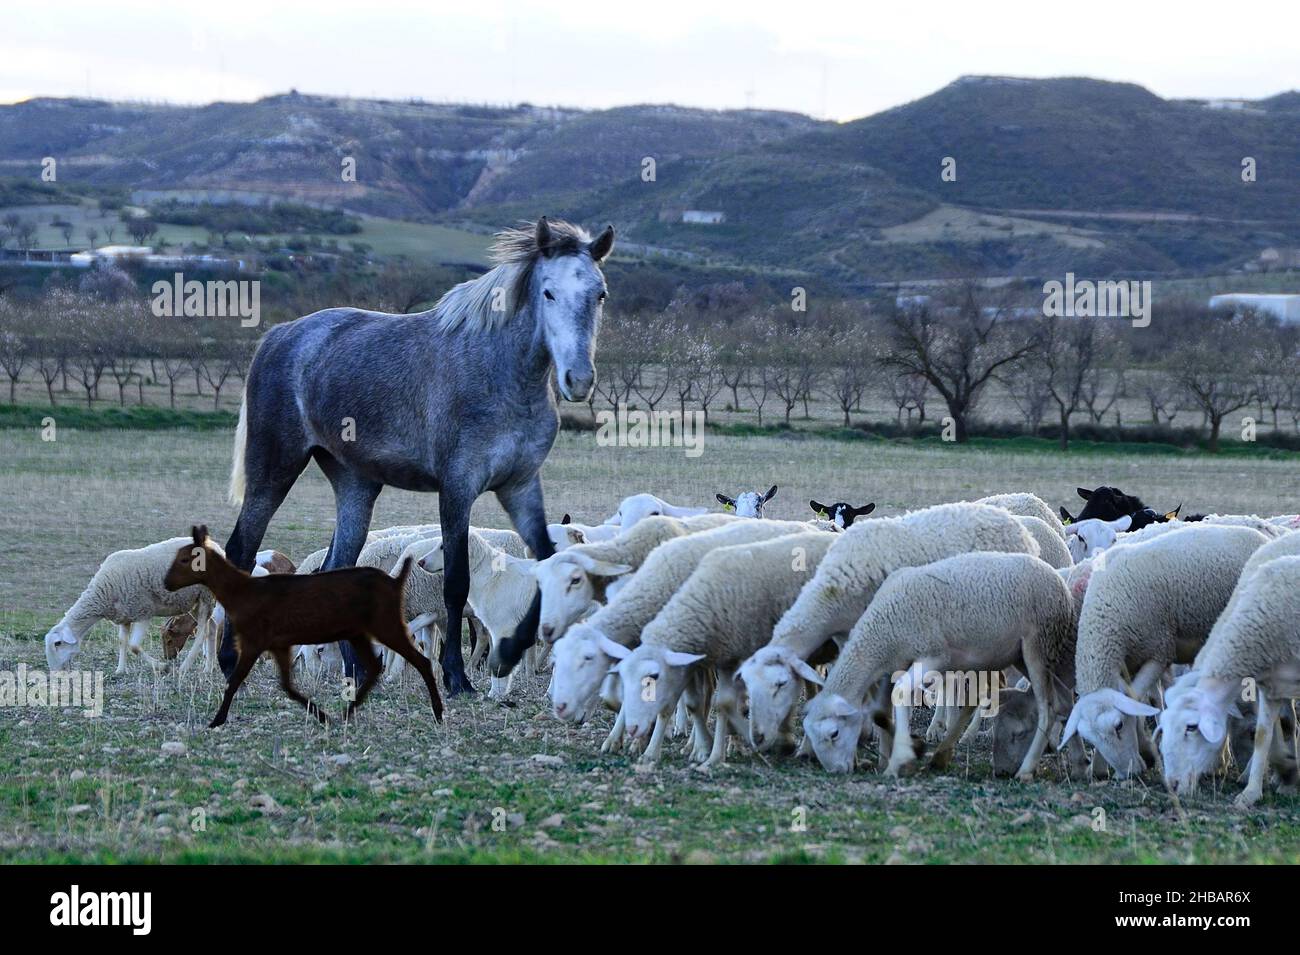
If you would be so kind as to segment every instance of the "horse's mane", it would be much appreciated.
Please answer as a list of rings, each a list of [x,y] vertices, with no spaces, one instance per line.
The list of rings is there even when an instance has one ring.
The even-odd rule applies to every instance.
[[[535,224],[525,224],[518,228],[508,228],[496,234],[488,253],[494,266],[481,276],[454,286],[441,297],[431,311],[442,330],[451,331],[461,328],[477,331],[493,330],[502,327],[514,317],[523,303],[535,264],[545,255],[567,255],[581,253],[591,242],[591,236],[580,227],[564,220],[547,219],[551,238],[545,249],[538,247]]]

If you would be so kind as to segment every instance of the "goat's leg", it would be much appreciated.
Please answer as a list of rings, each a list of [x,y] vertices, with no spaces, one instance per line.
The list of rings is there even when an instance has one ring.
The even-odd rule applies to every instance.
[[[535,559],[539,561],[549,558],[555,551],[547,530],[540,475],[535,473],[525,480],[497,489],[496,495]],[[504,636],[493,648],[489,658],[489,669],[494,675],[504,676],[514,669],[526,649],[536,641],[540,615],[540,592],[535,594],[527,612],[511,636]]]
[[[315,717],[323,724],[328,723],[328,717],[315,703],[297,691],[292,682],[292,662],[290,652],[287,647],[281,647],[270,651],[279,671],[282,689],[292,699],[304,707],[309,714]]]
[[[215,728],[223,725],[226,721],[231,702],[236,692],[247,677],[257,659],[257,654],[240,649],[235,666],[228,681],[221,705],[209,728]]]
[[[398,620],[380,629],[376,636],[380,641],[408,663],[419,673],[427,686],[436,721],[442,721],[443,708],[430,660],[418,651],[412,642],[403,624]]]

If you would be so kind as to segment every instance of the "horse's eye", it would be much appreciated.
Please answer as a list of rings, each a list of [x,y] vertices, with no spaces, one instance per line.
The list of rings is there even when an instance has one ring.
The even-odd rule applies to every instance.
[[[550,301],[555,301],[553,294],[548,290],[544,290],[543,294],[546,299]]]
[[[598,296],[598,301],[602,302],[606,301],[607,297],[607,292],[602,290]]]

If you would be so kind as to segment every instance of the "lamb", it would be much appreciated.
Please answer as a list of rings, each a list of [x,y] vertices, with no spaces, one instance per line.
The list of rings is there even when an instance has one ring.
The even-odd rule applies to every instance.
[[[1076,660],[1078,701],[1070,715],[1062,741],[1063,746],[1076,731],[1093,745],[1121,779],[1143,768],[1136,717],[1156,715],[1159,711],[1144,702],[1169,664],[1191,662],[1229,600],[1234,585],[1250,556],[1265,542],[1265,536],[1250,528],[1196,524],[1164,533],[1143,543],[1121,546],[1096,558],[1080,613]],[[1133,676],[1126,693],[1125,671]]]
[[[1257,710],[1254,750],[1250,763],[1247,786],[1235,803],[1246,809],[1261,799],[1269,765],[1275,755],[1275,723],[1279,720],[1281,702],[1300,696],[1300,553],[1269,559],[1243,575],[1228,608],[1216,622],[1191,671],[1179,679],[1167,695],[1167,707],[1160,715],[1158,729],[1166,783],[1176,792],[1194,791],[1200,776],[1210,772],[1225,742],[1229,715],[1237,715],[1235,702],[1249,685],[1257,689]],[[1290,779],[1283,782],[1295,783],[1293,755]]]
[[[1129,530],[1132,525],[1132,518],[1127,515],[1111,520],[1093,518],[1072,522],[1065,528],[1067,545],[1072,561],[1076,563],[1092,558],[1115,544],[1120,534]]]
[[[856,518],[865,516],[871,513],[876,507],[875,503],[869,503],[859,507],[855,507],[845,502],[839,502],[829,505],[825,505],[815,500],[809,500],[810,507],[819,517],[829,521],[839,530],[844,530],[851,526]]]
[[[1061,705],[1053,681],[1072,682],[1075,622],[1075,607],[1065,584],[1053,568],[1030,554],[984,552],[964,554],[892,573],[854,627],[820,694],[809,704],[804,722],[806,736],[823,766],[833,772],[851,772],[865,716],[862,704],[869,690],[884,677],[901,673],[893,691],[895,732],[886,774],[896,776],[917,757],[908,731],[912,699],[937,672],[945,673],[945,685],[961,698],[946,701],[963,709],[934,755],[934,766],[945,767],[958,739],[978,707],[994,701],[972,699],[951,681],[955,670],[994,672],[1012,665],[1024,667],[1038,692],[1038,718],[1033,742],[1016,774],[1022,781],[1031,779],[1047,743],[1053,708]]]
[[[646,517],[655,516],[667,516],[679,518],[686,518],[707,513],[707,508],[676,506],[648,493],[639,493],[624,498],[616,512],[603,523],[619,527],[626,532]]]
[[[1074,564],[1074,559],[1065,540],[1046,522],[1037,517],[1013,514],[1034,539],[1039,548],[1039,557],[1054,568],[1063,568]]]
[[[1039,555],[1038,545],[1022,524],[1006,510],[988,505],[960,503],[940,505],[895,518],[883,518],[859,523],[840,534],[816,574],[775,629],[770,643],[742,665],[740,673],[749,693],[751,738],[772,745],[784,738],[782,730],[795,706],[802,684],[795,678],[804,674],[801,665],[830,638],[842,642],[889,574],[902,567],[920,565],[971,551],[996,551]]]
[[[369,643],[372,638],[406,657],[424,678],[436,720],[442,721],[442,705],[429,661],[416,651],[401,620],[402,590],[412,562],[407,562],[395,579],[373,568],[351,568],[306,575],[279,574],[256,578],[232,565],[208,539],[206,526],[194,526],[190,540],[178,547],[162,581],[167,591],[180,591],[198,584],[209,590],[225,609],[233,626],[238,656],[219,709],[208,728],[220,727],[226,720],[232,699],[261,654],[270,651],[279,669],[283,691],[323,723],[328,721],[324,713],[292,686],[291,646],[348,640],[367,674],[345,711],[347,720],[367,698],[382,668]]]
[[[654,549],[667,540],[719,526],[727,520],[725,515],[706,514],[685,520],[662,516],[645,517],[628,531],[612,540],[573,547],[535,564],[533,569],[541,594],[539,632],[544,642],[553,643],[595,603],[607,603],[609,581],[638,569]]]
[[[1059,537],[1064,539],[1065,531],[1062,523],[1046,502],[1031,493],[1021,492],[994,495],[978,499],[975,503],[1000,507],[1019,517],[1033,517],[1042,520]]]
[[[493,648],[512,634],[529,609],[537,589],[532,571],[535,561],[515,556],[489,542],[482,532],[471,529],[468,543],[470,584],[468,602],[486,628]],[[430,573],[442,572],[444,564],[444,552],[441,539],[418,562],[419,567]],[[513,674],[502,677],[492,676],[488,698],[504,699],[510,690]]]
[[[197,606],[196,629],[204,633],[213,607],[212,598],[202,587],[192,586],[178,592],[169,591],[164,585],[164,578],[176,549],[189,539],[179,536],[137,549],[115,551],[105,558],[82,593],[58,623],[46,633],[44,643],[49,672],[67,670],[80,653],[83,639],[97,621],[106,620],[117,625],[120,641],[116,675],[126,674],[127,651],[143,658],[156,670],[161,664],[144,650],[150,619],[184,613]]]
[[[727,510],[735,513],[737,517],[752,518],[762,518],[764,505],[774,497],[778,489],[775,484],[764,494],[754,491],[741,492],[735,499],[720,493],[715,494],[715,498]]]
[[[718,673],[715,706],[717,717],[712,752],[704,762],[705,766],[724,762],[730,730],[748,736],[740,721],[740,702],[734,677],[737,666],[768,640],[773,626],[789,608],[834,541],[834,536],[816,530],[711,551],[643,632],[640,645],[634,650],[622,650],[623,658],[617,667],[621,680],[623,717],[628,733],[634,740],[656,728],[644,755],[648,762],[657,758],[663,735],[694,664],[706,662]],[[696,732],[697,743],[706,733]]]
[[[800,522],[737,520],[713,529],[671,540],[654,549],[626,587],[584,621],[571,627],[555,644],[551,692],[554,714],[561,719],[578,723],[589,718],[602,683],[614,661],[619,648],[635,646],[643,629],[657,615],[710,551],[720,547],[739,545],[808,530],[807,525]],[[605,747],[612,746],[622,733],[622,721],[618,721]]]

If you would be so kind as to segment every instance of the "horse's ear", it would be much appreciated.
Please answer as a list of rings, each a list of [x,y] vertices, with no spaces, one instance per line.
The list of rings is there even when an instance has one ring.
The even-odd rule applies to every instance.
[[[565,512],[560,523],[563,525],[567,525],[571,523],[571,515]]]
[[[208,530],[206,525],[194,525],[192,528],[192,539],[197,546],[202,546],[208,535]]]
[[[548,250],[552,242],[552,232],[547,217],[544,215],[538,219],[536,226],[535,238],[538,249],[544,253]]]
[[[592,259],[599,264],[611,253],[614,242],[614,230],[612,225],[607,225],[606,229],[592,242],[589,248]]]

